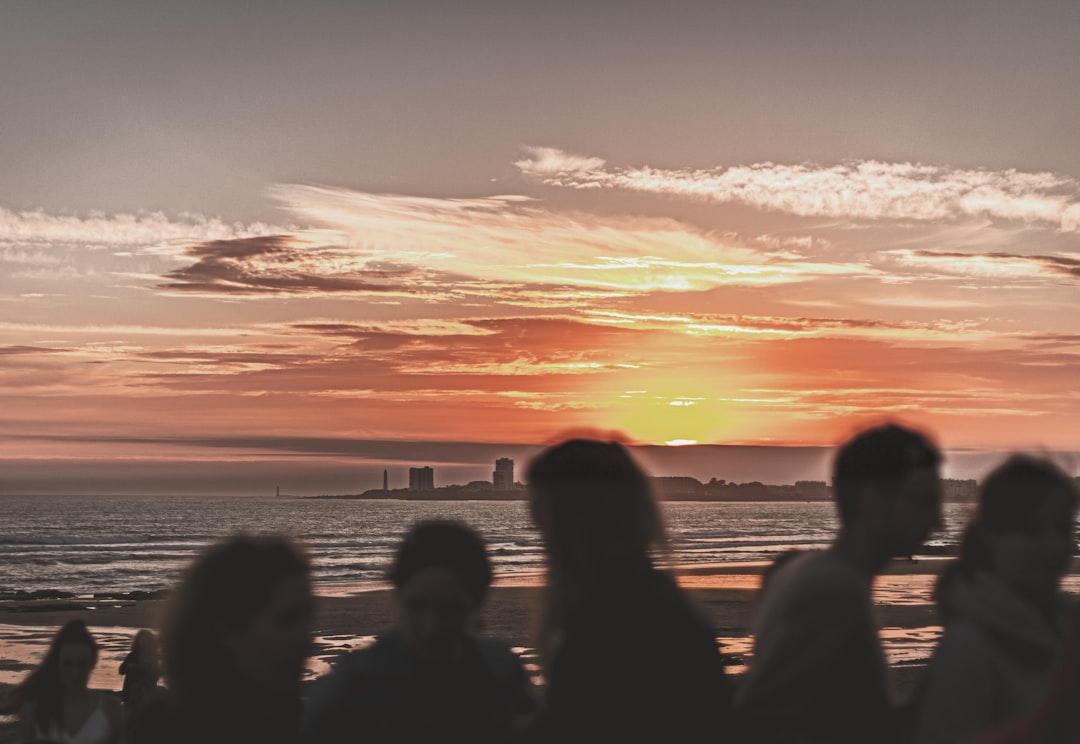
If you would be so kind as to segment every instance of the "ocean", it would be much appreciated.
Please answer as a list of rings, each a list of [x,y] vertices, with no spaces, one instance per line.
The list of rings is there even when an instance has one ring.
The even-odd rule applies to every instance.
[[[457,518],[474,526],[488,542],[498,583],[536,584],[543,571],[542,547],[524,502],[460,501],[333,500],[281,498],[0,496],[0,599],[21,599],[31,595],[62,598],[138,598],[144,592],[167,590],[194,556],[211,542],[236,532],[291,534],[306,547],[313,559],[316,591],[324,595],[342,595],[385,586],[384,575],[396,546],[409,525],[424,518]],[[669,563],[682,568],[680,581],[689,588],[756,588],[760,564],[789,549],[823,547],[833,538],[837,525],[833,505],[825,502],[710,503],[670,502],[662,504],[670,539]],[[922,553],[925,571],[880,576],[873,591],[875,604],[929,606],[936,562],[953,551],[959,534],[971,511],[971,504],[946,504],[944,529],[930,538]],[[0,623],[0,684],[18,682],[43,654],[56,627]],[[921,665],[937,642],[941,629],[934,624],[881,628],[884,652],[892,665]],[[118,688],[117,665],[129,648],[135,628],[98,626],[93,626],[106,660],[95,669],[92,685],[108,689]],[[306,673],[309,678],[325,673],[337,652],[367,644],[372,636],[320,636]],[[727,654],[745,658],[753,639],[742,631],[717,637]],[[527,668],[538,676],[535,648],[519,647]],[[1080,570],[1075,566],[1062,588],[1080,594]],[[743,667],[737,662],[728,669],[737,674]]]
[[[306,546],[313,559],[316,582],[323,591],[376,584],[381,581],[397,542],[411,523],[424,518],[459,518],[476,528],[488,543],[497,576],[505,580],[543,570],[542,548],[524,502],[464,501],[335,500],[277,498],[147,497],[117,496],[0,496],[0,600],[42,591],[54,596],[129,596],[134,592],[154,592],[168,588],[191,559],[210,542],[236,532],[290,534]],[[833,505],[821,502],[716,503],[672,502],[662,504],[670,539],[670,560],[675,566],[766,561],[786,549],[822,547],[837,529]],[[947,504],[944,530],[930,541],[930,553],[949,549],[970,512],[971,504]]]

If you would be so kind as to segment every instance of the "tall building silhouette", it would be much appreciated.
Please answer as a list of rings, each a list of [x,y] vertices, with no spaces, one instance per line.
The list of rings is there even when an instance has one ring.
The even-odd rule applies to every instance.
[[[508,458],[500,458],[495,461],[495,469],[493,473],[493,489],[505,491],[512,490],[514,481],[514,464],[512,459]]]
[[[388,491],[388,471],[384,468],[383,477],[383,481],[382,490]]]
[[[409,468],[409,491],[427,491],[434,490],[434,473],[433,468],[427,466],[416,468]]]

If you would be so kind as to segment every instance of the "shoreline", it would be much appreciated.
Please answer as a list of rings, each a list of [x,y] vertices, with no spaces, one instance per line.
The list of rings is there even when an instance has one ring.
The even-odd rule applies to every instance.
[[[0,600],[0,691],[22,679],[40,659],[59,625],[76,618],[86,621],[101,646],[100,661],[90,680],[93,688],[118,691],[121,683],[117,668],[129,649],[133,634],[142,627],[156,629],[169,601],[161,597],[150,599],[46,599]],[[913,693],[920,672],[941,632],[928,594],[944,560],[920,559],[916,562],[893,561],[875,584],[874,601],[895,690],[901,700]],[[682,565],[673,571],[711,624],[736,685],[749,656],[755,599],[766,562],[744,563]],[[335,657],[365,645],[396,620],[396,601],[387,581],[316,585],[317,603],[314,646],[307,672],[308,681],[327,672]],[[481,615],[481,632],[507,641],[520,655],[527,670],[539,681],[539,665],[534,638],[544,578],[542,571],[499,576],[494,582]],[[12,716],[0,716],[0,744],[7,744],[13,722]],[[1080,576],[1071,576],[1080,587]],[[622,651],[633,655],[632,647]]]
[[[58,626],[73,618],[84,619],[96,634],[105,634],[99,669],[122,660],[131,637],[138,628],[157,628],[169,599],[160,595],[149,598],[78,597],[61,599],[18,598],[0,600],[0,683],[17,681],[36,661]],[[726,652],[739,667],[749,648],[755,598],[767,562],[729,562],[720,564],[690,564],[670,569],[707,616]],[[315,668],[358,644],[355,639],[369,639],[396,621],[395,600],[388,581],[330,582],[314,584],[317,598]],[[929,596],[933,582],[945,560],[930,558],[915,562],[893,561],[875,584],[874,600],[884,631],[931,629],[937,623]],[[494,581],[481,618],[483,632],[502,638],[518,649],[534,649],[534,633],[544,579],[543,571],[499,575]],[[119,688],[119,677],[103,674],[105,686]]]
[[[118,668],[139,628],[157,629],[169,599],[158,596],[151,598],[0,599],[0,692],[21,680],[38,663],[57,629],[70,619],[81,619],[88,623],[102,650],[91,680],[92,688],[115,691],[122,686]],[[936,576],[949,560],[938,556],[919,556],[915,561],[893,560],[875,581],[872,601],[897,701],[907,700],[915,692],[921,672],[942,632],[931,597]],[[685,565],[669,568],[712,626],[733,682],[737,685],[752,650],[752,623],[761,576],[768,561]],[[317,603],[313,649],[306,675],[308,681],[327,672],[336,657],[367,644],[396,621],[396,600],[387,581],[327,582],[315,584]],[[536,682],[541,682],[535,639],[544,579],[542,570],[497,576],[480,617],[481,632],[507,641],[521,656],[524,665]],[[1061,587],[1067,592],[1080,595],[1080,559],[1074,558]],[[13,742],[14,716],[0,714],[0,744]],[[633,647],[621,651],[632,656]]]

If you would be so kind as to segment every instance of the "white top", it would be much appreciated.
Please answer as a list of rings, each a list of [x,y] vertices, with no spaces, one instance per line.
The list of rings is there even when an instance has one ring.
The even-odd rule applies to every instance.
[[[104,694],[98,691],[97,698],[97,704],[91,713],[76,732],[70,733],[64,730],[62,724],[58,722],[53,721],[41,737],[42,738],[60,744],[104,744],[111,739],[111,727],[109,719],[104,709]]]

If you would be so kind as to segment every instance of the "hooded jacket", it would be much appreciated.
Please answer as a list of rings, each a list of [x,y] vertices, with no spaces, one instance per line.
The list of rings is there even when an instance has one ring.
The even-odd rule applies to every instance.
[[[943,589],[940,606],[945,622],[944,635],[926,670],[919,696],[916,717],[914,744],[961,744],[992,727],[1017,719],[1034,709],[1044,693],[1063,647],[1068,607],[1064,596],[1058,597],[1053,613],[1048,616],[997,577],[985,571],[976,571],[969,576],[958,573]]]

